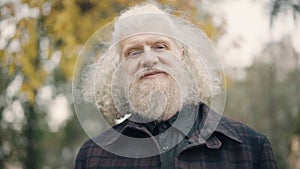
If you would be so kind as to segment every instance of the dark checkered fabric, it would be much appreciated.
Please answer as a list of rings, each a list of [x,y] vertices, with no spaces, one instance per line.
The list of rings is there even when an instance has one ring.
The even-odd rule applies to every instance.
[[[219,115],[211,110],[203,104],[199,107],[199,119],[202,124],[206,118],[210,120],[205,124],[213,124],[218,122],[218,126],[214,130],[212,134],[204,134],[210,129],[204,130],[201,128],[194,127],[189,138],[187,136],[188,144],[182,147],[174,158],[173,166],[168,168],[185,169],[276,169],[277,165],[270,143],[266,137],[241,123],[222,116],[220,121],[216,120]],[[163,165],[161,155],[157,155],[145,158],[129,158],[113,154],[103,148],[108,145],[117,147],[126,151],[142,153],[146,148],[151,149],[159,149],[154,139],[152,143],[145,143],[141,145],[133,143],[123,142],[118,134],[113,134],[109,130],[98,137],[87,141],[81,148],[76,159],[75,169],[161,169]],[[127,120],[113,128],[120,133],[125,133],[138,138],[145,137],[149,135],[147,128]]]

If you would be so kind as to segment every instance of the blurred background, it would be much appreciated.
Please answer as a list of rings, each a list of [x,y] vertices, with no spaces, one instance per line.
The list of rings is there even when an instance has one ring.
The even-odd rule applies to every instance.
[[[73,168],[76,155],[82,143],[88,138],[78,122],[72,103],[72,75],[76,60],[82,47],[89,37],[102,26],[112,21],[119,12],[137,3],[146,2],[141,0],[113,0],[107,1],[99,0],[0,0],[0,133],[0,169],[62,169]],[[272,144],[280,169],[300,169],[300,89],[300,26],[300,0],[217,0],[213,1],[205,0],[159,0],[162,4],[167,6],[171,9],[176,9],[173,14],[188,16],[191,21],[205,32],[215,45],[226,72],[227,88],[227,103],[225,107],[224,115],[243,122],[268,136]]]

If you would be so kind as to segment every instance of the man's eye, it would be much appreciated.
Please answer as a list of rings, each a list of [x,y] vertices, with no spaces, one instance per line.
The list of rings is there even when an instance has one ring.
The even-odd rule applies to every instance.
[[[131,50],[133,51],[129,51],[127,55],[127,56],[132,57],[133,56],[137,56],[142,53],[142,50]]]
[[[155,49],[159,50],[166,49],[167,49],[167,46],[163,44],[157,44],[155,47]]]

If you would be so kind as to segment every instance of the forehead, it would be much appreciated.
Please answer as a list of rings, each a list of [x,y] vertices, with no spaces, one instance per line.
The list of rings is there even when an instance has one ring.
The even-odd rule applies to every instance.
[[[170,44],[171,44],[175,41],[171,38],[163,35],[155,34],[138,34],[140,35],[135,35],[125,39],[120,42],[120,46],[122,50],[123,49],[129,46],[142,45],[147,44],[145,45],[150,45],[154,43],[160,42],[164,42]]]

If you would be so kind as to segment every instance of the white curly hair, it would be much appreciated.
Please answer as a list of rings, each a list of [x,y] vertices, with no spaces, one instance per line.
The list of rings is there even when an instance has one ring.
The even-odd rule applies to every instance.
[[[184,61],[197,85],[197,98],[193,99],[195,103],[200,102],[209,103],[211,98],[220,91],[221,82],[222,80],[219,76],[220,70],[217,69],[212,58],[217,56],[212,45],[204,33],[190,23],[183,19],[171,15],[154,4],[141,4],[133,7],[122,13],[115,21],[111,39],[109,43],[103,43],[105,53],[98,57],[92,64],[88,65],[83,74],[81,87],[82,95],[86,101],[96,103],[99,110],[110,124],[115,124],[115,119],[119,119],[125,115],[121,112],[118,112],[114,104],[112,97],[112,90],[111,86],[113,74],[117,68],[120,62],[120,54],[118,42],[126,37],[141,33],[156,33],[165,35],[171,37],[176,40],[177,43],[181,45],[184,50]],[[164,25],[163,28],[152,26],[154,25]]]

